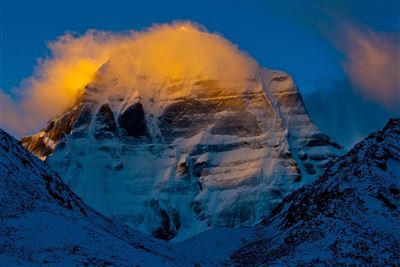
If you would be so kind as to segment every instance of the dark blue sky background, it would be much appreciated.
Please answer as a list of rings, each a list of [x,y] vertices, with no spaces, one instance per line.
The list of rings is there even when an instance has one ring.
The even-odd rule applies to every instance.
[[[108,30],[113,31],[141,30],[155,23],[164,23],[176,20],[190,20],[203,25],[211,32],[218,32],[237,45],[264,66],[270,68],[284,70],[292,75],[300,88],[307,106],[313,118],[321,129],[346,146],[351,144],[368,133],[383,126],[389,117],[398,116],[395,111],[389,111],[380,105],[365,99],[354,91],[340,65],[344,56],[336,48],[329,36],[334,35],[339,20],[344,20],[379,31],[398,33],[400,29],[399,16],[399,1],[218,1],[214,2],[186,1],[26,1],[1,1],[1,21],[0,88],[7,92],[18,86],[23,79],[31,75],[38,58],[43,57],[48,53],[46,42],[53,40],[67,31],[83,33],[88,29]]]

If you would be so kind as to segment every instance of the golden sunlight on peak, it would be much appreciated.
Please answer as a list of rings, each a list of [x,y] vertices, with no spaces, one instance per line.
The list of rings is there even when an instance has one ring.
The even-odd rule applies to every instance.
[[[128,77],[135,73],[147,75],[157,80],[167,80],[177,78],[190,79],[207,74],[212,74],[214,79],[223,80],[244,80],[251,77],[257,67],[257,63],[222,36],[214,33],[211,33],[192,23],[178,23],[172,24],[154,26],[149,30],[137,34],[127,42],[122,42],[120,48],[115,50],[111,57],[110,69],[113,69],[114,74],[118,73],[118,77]]]
[[[29,122],[45,121],[63,112],[75,102],[77,96],[86,85],[95,82],[103,89],[101,97],[106,97],[111,94],[131,88],[138,88],[143,96],[150,94],[154,88],[146,85],[154,82],[161,84],[176,80],[194,81],[201,77],[218,80],[223,85],[234,83],[236,85],[253,77],[257,74],[258,65],[254,60],[232,43],[221,35],[207,31],[203,26],[190,22],[178,22],[170,24],[156,25],[140,32],[117,33],[89,30],[83,35],[67,34],[48,44],[52,56],[45,59],[36,67],[34,74],[25,82],[25,96],[15,113],[28,114],[33,114]],[[99,71],[103,65],[107,67]],[[190,94],[190,90],[184,90]]]
[[[102,63],[88,60],[82,60],[73,65],[70,69],[60,82],[65,89],[65,93],[70,97],[75,98],[78,92],[83,89],[86,85],[92,81],[97,71]]]

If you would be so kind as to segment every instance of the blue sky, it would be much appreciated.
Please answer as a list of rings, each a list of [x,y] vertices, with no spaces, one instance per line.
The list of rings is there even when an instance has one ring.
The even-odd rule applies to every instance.
[[[49,52],[45,44],[68,31],[82,34],[89,29],[116,31],[140,30],[148,27],[155,23],[166,23],[176,20],[189,20],[204,25],[210,32],[218,32],[237,45],[265,67],[283,70],[291,74],[297,83],[312,116],[320,128],[348,147],[367,133],[383,126],[389,117],[399,116],[398,109],[388,109],[379,103],[358,94],[356,88],[350,84],[341,64],[346,56],[336,47],[335,38],[342,38],[337,27],[343,21],[379,32],[389,32],[398,35],[400,28],[399,1],[231,1],[96,1],[1,1],[0,14],[1,29],[0,88],[9,94],[13,88],[18,87],[22,80],[31,75],[38,59],[45,57]],[[369,120],[363,118],[370,113]]]

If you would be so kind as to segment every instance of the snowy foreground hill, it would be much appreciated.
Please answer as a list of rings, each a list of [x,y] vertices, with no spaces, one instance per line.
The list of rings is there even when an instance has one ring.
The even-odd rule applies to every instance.
[[[0,266],[30,266],[34,265],[79,266],[154,266],[191,265],[181,257],[177,262],[178,253],[170,253],[171,246],[166,242],[149,237],[130,228],[107,218],[87,207],[63,182],[57,173],[51,170],[46,164],[26,150],[11,136],[0,129]]]
[[[389,121],[382,131],[372,134],[343,156],[318,179],[310,185],[304,187],[287,197],[274,211],[271,216],[256,227],[257,238],[243,245],[232,256],[233,263],[239,265],[286,265],[295,264],[311,266],[320,264],[332,266],[343,265],[354,265],[393,266],[400,265],[400,119]]]
[[[332,265],[364,264],[371,265],[398,265],[400,261],[400,136],[400,119],[389,121],[382,131],[372,134],[328,168],[320,178],[287,196],[271,215],[256,226],[236,229],[224,228],[215,228],[190,238],[180,243],[168,243],[140,233],[101,215],[86,206],[62,181],[50,167],[29,153],[14,139],[3,131],[0,132],[0,266],[26,265],[81,266],[232,266]]]

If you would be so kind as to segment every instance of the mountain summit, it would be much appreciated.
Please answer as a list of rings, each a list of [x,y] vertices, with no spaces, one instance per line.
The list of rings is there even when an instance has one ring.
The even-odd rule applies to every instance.
[[[191,27],[181,26],[167,29],[167,36],[162,27],[151,36],[139,36],[133,45],[124,47],[98,70],[93,80],[80,91],[80,95],[69,109],[50,121],[40,133],[22,139],[22,144],[30,151],[46,160],[48,164],[58,171],[69,186],[90,205],[99,211],[122,221],[144,232],[166,240],[181,240],[214,226],[229,226],[252,225],[264,218],[286,195],[320,175],[330,163],[343,153],[341,147],[319,131],[308,115],[300,95],[291,77],[283,72],[263,69],[220,36]],[[154,34],[159,40],[158,33],[165,44],[161,53],[150,45]],[[197,43],[217,46],[221,52],[214,55],[202,46],[197,49]],[[196,49],[202,56],[198,58],[181,43]],[[181,46],[181,53],[174,50]]]

